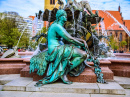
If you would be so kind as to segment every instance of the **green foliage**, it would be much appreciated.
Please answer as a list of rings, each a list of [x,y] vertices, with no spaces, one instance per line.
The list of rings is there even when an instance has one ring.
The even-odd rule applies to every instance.
[[[22,32],[20,32],[24,29],[22,28],[18,28],[19,22],[20,21],[16,21],[16,17],[18,16],[14,17],[16,16],[12,17],[10,17],[6,18],[8,17],[1,18],[3,13],[0,13],[0,43],[5,45],[9,48],[13,48],[12,47],[17,45],[19,38]],[[21,38],[18,46],[21,47],[28,47],[29,43],[29,40],[30,34],[27,33],[26,30],[25,30]],[[23,17],[19,17],[20,19]],[[6,15],[5,13],[4,15]]]
[[[125,41],[117,42],[115,38],[114,40],[114,36],[111,36],[110,39],[110,44],[112,48],[112,49],[116,50],[120,47],[126,46],[127,44],[127,42]]]
[[[119,45],[117,41],[115,40],[113,34],[110,38],[110,44],[112,49],[117,50],[119,47]]]
[[[1,91],[5,91],[3,88]]]
[[[41,31],[40,31],[35,35],[40,35],[41,33],[45,33],[49,30],[45,28],[47,27],[43,27]]]
[[[130,48],[129,45],[130,47],[130,37],[127,37],[126,40],[127,43],[126,48]]]
[[[16,45],[18,38],[19,40],[20,32],[18,30],[15,22],[17,22],[13,19],[9,18],[3,18],[5,19],[0,19],[0,35],[1,35],[0,39],[2,44],[6,44],[8,48],[12,48],[15,44]]]
[[[26,32],[24,32],[20,40],[18,47],[23,47],[27,48],[29,45],[29,40],[30,34]]]
[[[38,43],[46,43],[47,39],[45,37],[41,37],[40,39],[39,37]]]
[[[121,47],[125,46],[126,44],[127,46],[127,42],[125,41],[121,41],[120,44]]]
[[[29,46],[34,49],[36,49],[37,45],[38,47],[38,42],[32,41],[31,40]]]
[[[44,43],[48,40],[44,37],[40,37],[38,41],[38,43]],[[43,27],[42,30],[37,33],[37,35],[40,35],[41,33],[45,33],[49,30],[45,28],[47,27]]]

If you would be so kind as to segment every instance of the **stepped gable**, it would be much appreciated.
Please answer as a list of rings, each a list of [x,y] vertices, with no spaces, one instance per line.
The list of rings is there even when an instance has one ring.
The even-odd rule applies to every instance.
[[[125,24],[125,25],[130,32],[130,20],[124,20]]]

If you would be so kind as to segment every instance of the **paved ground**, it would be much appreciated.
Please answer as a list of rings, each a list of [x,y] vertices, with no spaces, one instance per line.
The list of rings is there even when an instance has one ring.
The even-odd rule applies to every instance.
[[[14,91],[0,91],[0,97],[130,97],[130,89],[125,89],[127,93],[125,94],[127,95],[119,95],[105,94],[84,94],[70,93],[51,93],[37,92],[28,92]]]
[[[33,79],[29,78],[24,78],[19,76],[21,75],[17,74],[12,74],[10,75],[0,75],[0,97],[130,97],[130,78],[123,77],[119,77],[115,76],[114,79],[114,81],[110,82],[108,82],[108,84],[89,83],[73,83],[72,85],[68,85],[60,83],[57,83],[43,86],[39,88],[34,87],[34,84],[37,83],[31,80]]]

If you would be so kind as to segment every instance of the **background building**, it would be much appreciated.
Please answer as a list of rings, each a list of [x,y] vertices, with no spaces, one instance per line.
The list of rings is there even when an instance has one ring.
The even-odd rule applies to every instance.
[[[59,8],[58,0],[43,0],[45,1],[44,4],[44,10],[47,9],[52,10],[54,8]],[[44,27],[46,27],[47,28],[49,24],[47,21],[44,21]]]
[[[31,25],[32,29],[32,36],[31,34],[32,37],[36,35],[36,34],[42,30],[44,22],[36,17],[34,16],[30,16],[28,17],[32,19],[32,27]]]
[[[124,23],[126,27],[129,31],[130,33],[130,20],[124,20]],[[130,51],[130,37],[128,37],[128,41],[127,39],[128,43],[127,47],[128,46],[129,53]]]
[[[119,46],[120,46],[121,41],[126,41],[128,45],[123,47],[123,50],[128,51],[129,51],[129,37],[127,33],[125,32],[123,28],[128,28],[129,34],[130,32],[130,20],[123,20],[122,13],[120,10],[121,10],[121,8],[119,5],[118,10],[119,11],[112,11],[108,10],[104,11],[102,10],[98,10],[99,14],[99,17],[100,15],[103,19],[104,18],[103,22],[99,23],[98,28],[97,26],[96,31],[100,34],[104,34],[104,33],[103,31],[104,29],[108,36],[109,36],[113,35],[114,37],[116,42],[118,42]],[[93,12],[94,14],[96,10],[93,10]],[[121,49],[120,47],[118,48]]]
[[[44,10],[47,9],[52,10],[54,7],[57,8],[59,7],[58,0],[43,0],[45,1],[44,4]],[[55,4],[56,4],[56,5],[55,6]]]
[[[25,31],[26,33],[31,34],[32,33],[32,23],[33,23],[33,19],[31,17],[27,17],[27,18],[21,17],[21,16],[19,16],[19,14],[17,12],[4,12],[2,15],[2,16],[0,16],[1,17],[1,19],[8,18],[8,19],[15,19],[16,22],[15,22],[16,23],[17,27],[19,29],[20,33],[25,28]],[[26,28],[25,27],[26,27]]]
[[[125,46],[124,45],[123,50],[128,51],[129,51],[129,48],[130,42],[128,34],[125,32],[123,28],[126,28],[124,27],[125,25],[127,29],[128,28],[130,34],[130,20],[124,20],[122,16],[121,7],[119,6],[117,11],[108,10],[104,11],[102,10],[98,10],[99,14],[99,17],[100,15],[103,19],[104,18],[103,22],[100,23],[96,29],[96,32],[97,30],[98,34],[102,34],[110,36],[113,35],[115,39],[115,40],[119,45],[120,46],[120,43],[123,41],[126,41],[127,42],[127,46]],[[59,6],[60,5],[55,3],[59,0],[45,0],[44,10],[47,9],[51,10],[55,7],[58,8]],[[48,26],[48,22],[46,20],[44,23],[44,27],[47,27]],[[94,14],[96,10],[93,10],[93,12]],[[119,50],[120,48],[119,46]]]

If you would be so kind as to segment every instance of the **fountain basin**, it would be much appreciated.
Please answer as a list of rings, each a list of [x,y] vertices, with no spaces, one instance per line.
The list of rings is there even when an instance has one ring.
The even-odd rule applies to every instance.
[[[130,60],[115,60],[109,59],[110,62],[111,60],[111,64],[109,66],[110,70],[111,69],[115,76],[129,77],[130,77]]]
[[[22,69],[26,66],[26,63],[24,63],[22,58],[0,58],[0,75],[3,74],[19,74]]]
[[[127,58],[130,58],[130,54],[126,53],[115,53],[113,54],[117,57]]]
[[[41,79],[46,75],[40,76],[39,77],[36,73],[36,70],[34,73],[30,74],[29,72],[30,58],[0,58],[0,74],[20,74],[21,77],[32,77],[34,81],[36,81]],[[104,79],[110,80],[114,80],[113,79],[114,74],[115,76],[130,77],[130,60],[123,60],[113,59],[115,60],[111,59],[103,59],[101,60],[100,61],[100,65],[102,72],[104,75]],[[73,81],[74,82],[81,82],[96,83],[96,76],[93,69],[88,67],[87,66],[82,74],[81,72],[81,75],[77,77],[72,77],[68,75],[69,80]],[[92,66],[95,65],[91,62],[86,62],[90,65]],[[23,53],[18,53],[22,55],[26,54],[27,56],[27,53],[25,52]],[[30,55],[33,53],[28,53],[28,55]]]
[[[33,55],[34,52],[18,52],[18,55],[22,56],[22,55],[26,56],[24,55]]]
[[[34,52],[18,52],[18,55],[22,57],[20,58],[31,58]],[[0,55],[0,58],[3,54],[2,52]]]

